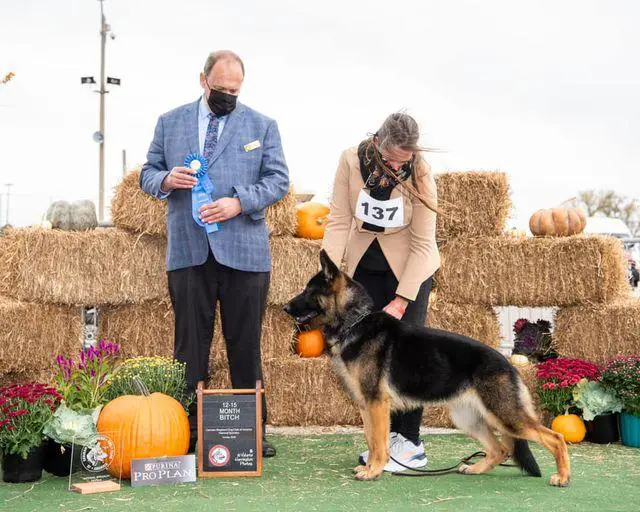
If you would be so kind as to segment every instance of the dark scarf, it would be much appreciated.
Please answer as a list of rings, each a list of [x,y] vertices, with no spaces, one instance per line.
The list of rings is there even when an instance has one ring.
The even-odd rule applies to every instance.
[[[373,143],[372,139],[367,139],[358,146],[358,155],[361,175],[366,187],[369,191],[370,196],[374,199],[384,201],[389,200],[392,191],[397,184],[385,175],[383,170],[379,168],[377,160],[373,151],[377,151]],[[413,161],[410,161],[395,173],[399,181],[405,181],[411,176],[413,168]],[[377,232],[384,232],[385,228],[364,222],[362,227],[367,230]]]

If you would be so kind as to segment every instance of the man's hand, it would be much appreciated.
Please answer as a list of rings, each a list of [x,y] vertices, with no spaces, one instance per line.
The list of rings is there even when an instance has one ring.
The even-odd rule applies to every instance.
[[[397,319],[401,319],[405,312],[408,304],[408,300],[401,297],[397,296],[382,310]]]
[[[208,223],[224,222],[240,214],[241,212],[241,204],[239,198],[230,198],[226,197],[205,205],[199,208],[200,218],[203,222]]]
[[[174,167],[167,176],[166,176],[161,185],[161,191],[165,193],[175,189],[191,189],[198,183],[198,179],[192,175],[195,174],[195,170],[185,167]]]

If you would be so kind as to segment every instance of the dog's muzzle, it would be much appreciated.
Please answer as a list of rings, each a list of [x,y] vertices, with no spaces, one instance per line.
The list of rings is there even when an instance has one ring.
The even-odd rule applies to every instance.
[[[297,316],[293,313],[290,305],[286,304],[283,309],[286,313],[292,317],[297,324],[303,324],[307,322],[317,316],[317,313],[313,312],[308,313],[305,315]]]

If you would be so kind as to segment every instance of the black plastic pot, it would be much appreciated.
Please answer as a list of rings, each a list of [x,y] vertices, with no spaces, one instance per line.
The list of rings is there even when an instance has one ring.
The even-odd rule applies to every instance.
[[[620,435],[618,421],[619,413],[596,416],[593,421],[585,421],[585,425],[587,430],[586,440],[598,444],[606,444],[616,442],[620,440]]]
[[[71,460],[72,444],[61,444],[49,439],[45,449],[45,457],[43,469],[48,472],[56,476],[69,476],[71,469]],[[74,455],[74,462],[73,466],[74,472],[78,471],[80,467],[80,451],[77,446]]]
[[[2,477],[4,482],[13,483],[20,483],[37,481],[41,478],[42,474],[44,455],[44,444],[30,450],[26,459],[23,459],[20,455],[3,453],[2,458]]]

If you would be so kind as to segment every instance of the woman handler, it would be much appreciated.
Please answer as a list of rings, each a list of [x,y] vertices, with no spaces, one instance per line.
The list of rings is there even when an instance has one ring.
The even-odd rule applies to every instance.
[[[346,251],[348,273],[366,289],[373,299],[376,307],[399,319],[418,326],[425,324],[433,273],[439,268],[440,258],[435,238],[437,203],[436,185],[428,165],[422,158],[419,141],[419,127],[412,117],[404,113],[394,113],[389,116],[374,135],[342,153],[335,177],[329,215],[322,246],[334,262],[340,266]],[[384,469],[393,472],[425,466],[427,462],[423,444],[419,437],[422,412],[421,408],[392,414],[389,453],[399,464],[390,459]],[[360,464],[366,464],[368,451],[360,455]]]

